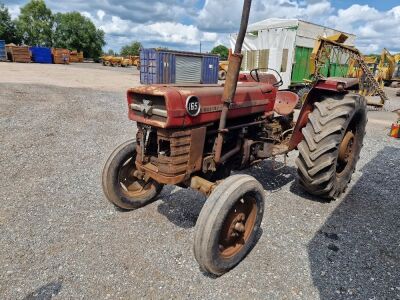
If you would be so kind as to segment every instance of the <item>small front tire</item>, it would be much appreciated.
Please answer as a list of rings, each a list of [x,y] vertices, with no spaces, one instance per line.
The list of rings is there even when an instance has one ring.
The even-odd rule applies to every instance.
[[[108,159],[103,170],[102,177],[102,182],[103,190],[108,200],[116,206],[123,209],[130,210],[136,209],[144,206],[154,201],[157,196],[161,191],[163,185],[158,183],[152,179],[150,179],[146,182],[135,177],[134,174],[136,167],[135,163],[136,157],[136,143],[133,139],[124,143],[115,149]]]
[[[264,209],[265,195],[264,190],[260,183],[253,177],[246,175],[233,175],[224,180],[212,193],[207,200],[201,212],[197,221],[193,248],[195,257],[200,266],[205,271],[217,275],[221,275],[233,268],[251,251],[257,240],[257,236],[262,220]]]

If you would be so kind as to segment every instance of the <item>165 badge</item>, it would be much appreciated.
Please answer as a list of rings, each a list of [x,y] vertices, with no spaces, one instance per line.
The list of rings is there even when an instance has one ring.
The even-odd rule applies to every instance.
[[[189,115],[193,117],[197,116],[200,112],[201,108],[200,103],[198,97],[194,96],[189,96],[186,101],[186,110]]]

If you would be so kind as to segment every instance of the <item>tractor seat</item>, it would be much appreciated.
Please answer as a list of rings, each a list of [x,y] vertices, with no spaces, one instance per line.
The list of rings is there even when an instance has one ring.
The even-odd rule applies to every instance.
[[[276,95],[276,98],[274,107],[274,111],[279,114],[282,115],[288,115],[293,112],[299,100],[299,99],[298,95],[292,92],[288,91],[278,91]]]

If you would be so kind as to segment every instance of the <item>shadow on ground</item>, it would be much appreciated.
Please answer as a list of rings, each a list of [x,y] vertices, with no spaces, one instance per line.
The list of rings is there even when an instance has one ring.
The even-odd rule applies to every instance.
[[[158,212],[166,216],[169,221],[182,228],[189,228],[194,227],[201,210],[207,198],[199,192],[191,189],[177,189],[172,186],[165,186],[160,197],[162,201],[158,206]],[[285,185],[293,181],[296,175],[296,169],[291,167],[284,166],[280,162],[276,165],[282,168],[279,170],[273,170],[273,166],[271,161],[265,161],[252,168],[244,170],[242,173],[250,175],[256,178],[268,192],[277,192]]]
[[[49,300],[58,295],[62,287],[62,282],[60,281],[54,281],[40,287],[36,290],[25,297],[24,300]]]
[[[400,149],[392,147],[387,147],[378,153],[376,157],[361,169],[362,176],[349,192],[345,198],[323,225],[308,245],[308,251],[313,282],[319,291],[321,299],[353,298],[358,299],[400,299],[400,177]]]
[[[197,219],[204,204],[207,198],[201,194],[201,193],[191,189],[179,189],[173,186],[165,186],[160,197],[162,198],[162,202],[157,207],[159,213],[160,213],[167,217],[168,220],[174,224],[182,228],[191,228],[195,226]]]

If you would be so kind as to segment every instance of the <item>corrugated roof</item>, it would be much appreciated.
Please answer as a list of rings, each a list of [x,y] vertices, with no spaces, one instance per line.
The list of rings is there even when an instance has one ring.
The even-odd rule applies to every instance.
[[[334,30],[336,31],[345,33],[347,35],[351,35],[356,36],[353,34],[349,33],[339,30],[325,26],[317,24],[311,22],[298,19],[289,19],[273,18],[269,18],[271,19],[266,19],[249,25],[247,31],[249,32],[261,30],[265,29],[278,28],[289,28],[291,27],[298,26],[300,22],[305,23],[324,28]]]

